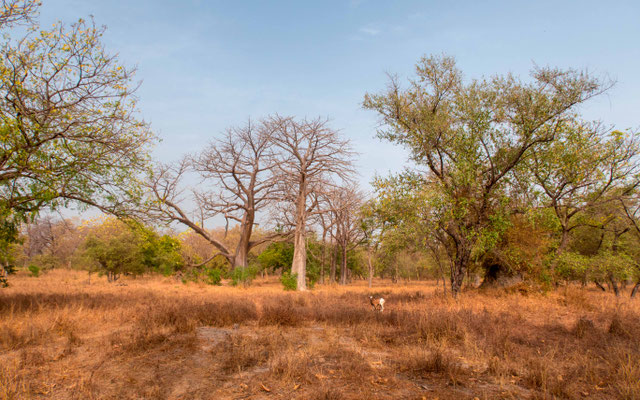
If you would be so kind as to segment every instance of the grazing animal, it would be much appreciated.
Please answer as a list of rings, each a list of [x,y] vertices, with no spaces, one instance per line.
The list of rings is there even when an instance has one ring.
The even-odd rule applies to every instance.
[[[385,299],[383,298],[375,298],[374,300],[373,296],[369,296],[371,306],[372,306],[374,311],[379,310],[380,312],[384,311],[384,307]]]

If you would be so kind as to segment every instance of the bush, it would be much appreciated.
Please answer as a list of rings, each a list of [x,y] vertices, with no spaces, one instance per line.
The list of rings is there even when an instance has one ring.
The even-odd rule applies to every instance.
[[[222,273],[222,271],[218,269],[207,269],[206,272],[206,283],[210,285],[221,285]]]
[[[28,270],[30,271],[32,277],[38,277],[40,272],[40,267],[37,266],[33,264],[32,264],[28,266]]]
[[[285,291],[295,291],[297,288],[297,274],[292,274],[288,272],[284,272],[281,277],[280,280],[283,286]]]
[[[252,281],[256,276],[259,270],[254,266],[249,266],[247,267],[238,267],[234,269],[231,273],[231,284],[234,286],[241,284],[244,286],[250,285]]]

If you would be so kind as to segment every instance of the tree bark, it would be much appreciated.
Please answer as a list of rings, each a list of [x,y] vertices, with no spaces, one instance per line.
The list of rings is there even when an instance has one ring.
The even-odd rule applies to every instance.
[[[304,225],[301,227],[296,227],[294,238],[294,253],[292,267],[292,273],[297,275],[297,290],[303,291],[306,290],[306,245],[305,230]]]
[[[608,277],[613,291],[616,296],[619,296],[620,293],[619,290],[617,283],[612,273],[610,273]]]
[[[330,280],[332,284],[336,282],[336,269],[338,250],[339,250],[337,245],[333,243],[331,251],[331,257],[330,276]]]
[[[302,176],[299,183],[296,205],[296,223],[294,237],[294,252],[292,266],[292,273],[297,275],[297,290],[304,291],[307,289],[306,284],[306,212],[306,198],[307,184],[304,176]]]
[[[606,289],[598,280],[594,280],[594,282],[598,288],[602,289],[601,290],[606,292]]]
[[[242,222],[239,242],[233,260],[232,268],[234,269],[238,267],[245,268],[248,266],[248,256],[251,246],[250,240],[251,238],[254,220],[253,215],[245,215]]]
[[[326,249],[327,246],[326,241],[326,230],[324,230],[323,233],[322,242],[321,263],[321,277],[320,275],[321,284],[325,284],[325,277]]]
[[[347,245],[343,243],[344,244],[341,244],[342,253],[341,272],[341,279],[340,284],[342,285],[346,285],[347,283]]]
[[[631,292],[630,298],[633,298],[640,287],[640,280],[638,280],[638,281],[635,285]]]
[[[462,286],[468,265],[471,255],[471,251],[470,246],[468,246],[464,243],[461,240],[457,245],[455,258],[451,275],[451,287],[452,295],[455,299],[460,291]]]
[[[373,269],[372,256],[372,252],[370,248],[368,250],[368,287],[371,288],[372,288]]]

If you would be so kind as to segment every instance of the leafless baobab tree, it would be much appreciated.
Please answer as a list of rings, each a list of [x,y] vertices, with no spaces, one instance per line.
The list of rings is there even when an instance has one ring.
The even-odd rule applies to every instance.
[[[348,140],[343,139],[336,131],[328,127],[327,120],[322,118],[297,120],[290,117],[275,116],[268,121],[274,127],[273,143],[280,151],[280,161],[277,166],[279,184],[282,189],[281,201],[294,205],[294,251],[292,273],[297,275],[297,290],[306,290],[306,238],[307,218],[316,210],[318,203],[317,197],[319,193],[325,192],[336,186],[336,182],[350,179],[354,172],[352,159],[354,155]]]
[[[267,121],[261,121],[255,124],[250,121],[243,127],[228,129],[224,137],[215,140],[200,154],[186,158],[181,162],[173,166],[158,166],[150,185],[153,200],[149,211],[155,216],[167,222],[178,222],[187,226],[211,243],[218,251],[208,261],[219,254],[225,257],[233,267],[246,267],[248,254],[251,248],[274,238],[268,235],[255,242],[251,240],[257,213],[276,198],[276,189],[274,170],[279,161],[273,153],[273,126]],[[184,191],[179,188],[179,180],[189,172],[196,172],[202,179],[200,186],[206,189],[193,191],[199,210],[201,221],[217,216],[224,216],[228,227],[230,220],[240,224],[240,237],[234,249],[229,248],[219,240],[213,237],[202,225],[190,218],[180,204],[184,201]]]

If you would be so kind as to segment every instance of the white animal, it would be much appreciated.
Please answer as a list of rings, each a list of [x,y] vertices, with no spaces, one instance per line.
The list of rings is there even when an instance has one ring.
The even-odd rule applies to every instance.
[[[373,296],[370,296],[369,299],[370,299],[370,303],[374,310],[379,310],[380,312],[384,311],[384,307],[385,299],[383,298],[375,298],[374,300]]]

